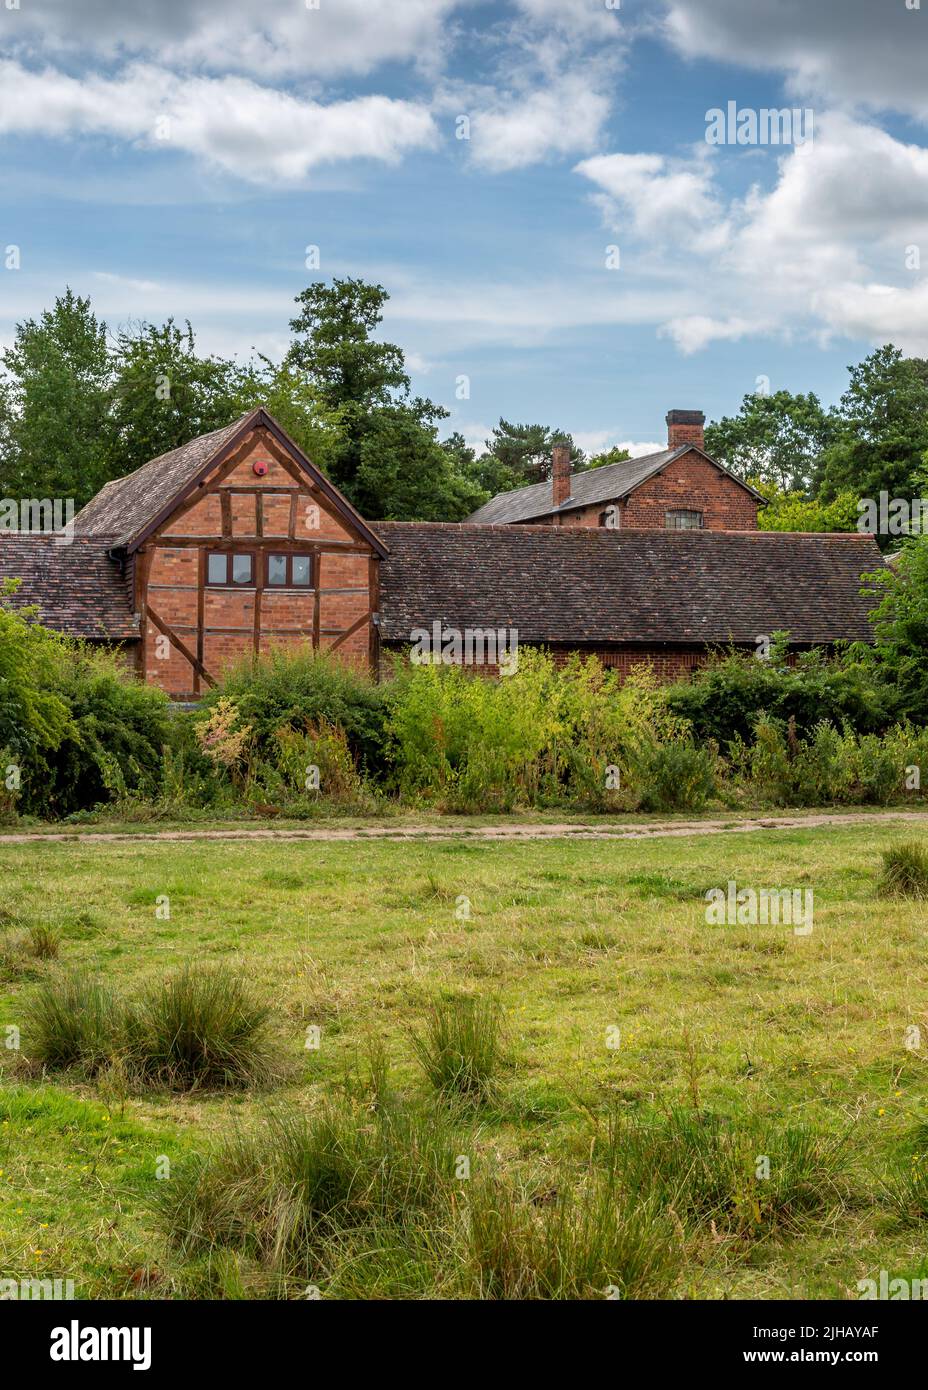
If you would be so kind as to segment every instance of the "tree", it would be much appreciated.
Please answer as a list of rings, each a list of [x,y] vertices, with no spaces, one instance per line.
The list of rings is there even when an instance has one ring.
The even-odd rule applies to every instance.
[[[764,494],[765,502],[758,511],[758,525],[761,530],[797,532],[851,532],[857,529],[859,515],[857,495],[849,491],[840,492],[832,501],[827,503],[815,498],[807,498],[800,492],[784,492],[769,484],[754,480],[754,484]]]
[[[285,362],[277,363],[260,353],[255,360],[239,370],[229,418],[234,418],[260,406],[264,406],[301,448],[315,465],[330,474],[341,443],[341,412],[330,408],[322,403],[316,388],[304,372]]]
[[[499,425],[494,427],[491,438],[486,441],[486,453],[476,461],[475,478],[491,495],[549,479],[551,472],[551,453],[555,443],[567,443],[570,448],[572,465],[576,468],[585,461],[583,451],[576,446],[568,433],[538,424],[514,424],[500,417]]]
[[[906,538],[894,563],[863,577],[871,586],[871,591],[878,600],[872,614],[878,643],[871,655],[871,659],[893,693],[897,717],[908,716],[921,725],[928,721],[928,536]]]
[[[587,461],[587,469],[594,469],[621,462],[628,461],[631,457],[630,452],[626,449],[614,445],[611,449],[590,456]]]
[[[486,495],[460,465],[457,453],[438,442],[436,423],[446,413],[431,403],[417,398],[411,402],[385,406],[372,414],[361,444],[361,459],[351,498],[364,516],[371,518],[457,521],[465,518],[486,500]]]
[[[478,482],[470,477],[457,451],[443,448],[437,437],[437,424],[448,412],[431,402],[410,396],[410,383],[402,350],[396,345],[374,340],[389,296],[383,287],[355,279],[334,279],[331,285],[313,284],[296,297],[302,312],[290,323],[296,337],[284,364],[292,374],[302,373],[321,405],[338,423],[338,440],[327,458],[330,475],[364,516],[372,518],[455,520],[467,515],[485,499]]]
[[[748,394],[744,396],[739,414],[710,424],[705,431],[706,451],[739,478],[769,483],[784,492],[806,494],[824,451],[835,435],[834,417],[824,410],[817,396],[812,393],[795,395],[782,389],[772,395]]]
[[[890,344],[873,351],[862,363],[850,368],[850,384],[840,400],[840,431],[825,451],[820,472],[820,496],[830,501],[843,489],[851,490],[860,498],[878,500],[881,490],[891,499],[914,497],[923,454],[928,447],[928,361],[905,357]]]
[[[0,490],[4,496],[73,498],[79,507],[109,479],[111,437],[108,423],[114,362],[107,344],[107,326],[92,313],[89,299],[78,297],[69,287],[49,311],[16,326],[13,345],[1,355],[6,375],[0,407],[0,438],[3,448]]]
[[[199,357],[190,321],[182,331],[170,317],[160,328],[146,322],[117,335],[116,374],[112,392],[112,476],[120,476],[198,436],[229,424],[240,411],[243,375],[234,363],[214,356]]]

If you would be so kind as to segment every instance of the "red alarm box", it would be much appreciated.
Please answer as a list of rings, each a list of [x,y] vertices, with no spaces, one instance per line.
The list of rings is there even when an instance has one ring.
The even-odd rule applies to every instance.
[[[266,475],[268,471],[268,465],[266,461],[258,460],[253,463],[253,473],[259,477],[262,477]]]

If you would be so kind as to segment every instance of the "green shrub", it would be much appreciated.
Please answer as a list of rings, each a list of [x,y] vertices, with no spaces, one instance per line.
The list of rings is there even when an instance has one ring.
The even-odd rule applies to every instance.
[[[899,843],[884,851],[882,857],[883,865],[878,887],[879,895],[885,897],[920,899],[928,899],[928,851],[918,842]]]
[[[667,1297],[678,1275],[682,1260],[681,1243],[670,1219],[651,1201],[630,1200],[603,1178],[584,1182],[577,1193],[570,1184],[536,1206],[501,1182],[476,1182],[467,1192],[468,1251],[464,1274],[466,1292],[480,1299],[532,1300],[593,1299],[608,1296],[634,1299]]]
[[[124,1035],[124,1016],[120,1002],[109,988],[93,976],[82,972],[68,972],[40,985],[26,1005],[24,1034],[26,1054],[53,1070],[79,1065],[91,1076],[109,1063],[121,1047]]]
[[[752,1117],[738,1124],[708,1113],[676,1108],[661,1117],[613,1114],[600,1153],[607,1171],[635,1200],[654,1201],[662,1208],[672,1208],[680,1218],[749,1236],[763,1236],[778,1228],[794,1226],[802,1217],[824,1211],[840,1192],[840,1175],[845,1153],[845,1139],[820,1136],[804,1125],[770,1125]]]
[[[895,709],[892,687],[882,681],[867,657],[853,649],[830,659],[819,648],[799,655],[789,662],[784,641],[774,640],[768,660],[735,651],[722,652],[686,680],[667,686],[665,696],[669,710],[688,721],[697,744],[713,739],[724,753],[734,740],[750,742],[757,719],[762,713],[784,727],[791,721],[799,737],[809,737],[823,720],[839,728],[847,725],[859,733],[879,733],[893,724]]]
[[[241,1085],[266,1080],[271,1071],[265,1034],[270,1009],[258,999],[244,979],[227,968],[190,965],[165,981],[152,984],[127,1016],[126,1046],[129,1065],[150,1083],[180,1090]]]
[[[508,810],[519,805],[588,804],[600,809],[618,809],[623,803],[623,786],[643,746],[685,734],[685,725],[666,710],[653,675],[643,667],[623,683],[596,660],[572,656],[561,668],[544,652],[525,648],[520,651],[517,671],[495,680],[461,667],[432,664],[411,666],[397,676],[393,692],[390,726],[396,786],[403,796],[431,800],[448,810]]]
[[[253,731],[256,756],[274,765],[278,747],[278,732],[289,728],[301,734],[312,726],[342,729],[355,764],[365,774],[373,776],[384,772],[389,686],[375,683],[369,675],[325,652],[314,651],[309,644],[297,646],[279,646],[257,659],[246,659],[227,671],[220,685],[208,692],[203,701],[206,718],[224,697],[233,701],[241,721]]]
[[[642,750],[634,773],[642,809],[651,812],[701,810],[716,791],[716,774],[717,754],[714,747],[700,748],[689,742],[676,741],[663,744],[654,744]]]
[[[928,1149],[924,1125],[917,1127],[911,1142],[892,1155],[886,1176],[881,1182],[883,1190],[902,1221],[906,1223],[920,1223],[928,1219]]]
[[[422,1032],[410,1031],[410,1040],[414,1053],[428,1080],[436,1092],[447,1097],[457,1097],[480,1102],[488,1097],[502,1057],[502,1010],[496,999],[461,996],[450,1000],[437,1000],[429,1007]]]
[[[44,923],[32,923],[27,930],[27,937],[30,954],[38,959],[47,960],[57,957],[60,949],[61,933],[51,925]]]

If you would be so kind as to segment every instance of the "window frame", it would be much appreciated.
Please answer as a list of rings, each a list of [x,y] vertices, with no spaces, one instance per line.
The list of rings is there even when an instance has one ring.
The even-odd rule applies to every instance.
[[[204,573],[204,588],[217,589],[229,589],[239,591],[256,587],[256,575],[257,569],[255,552],[251,549],[244,548],[240,549],[205,550]],[[231,578],[232,570],[232,560],[239,557],[248,557],[251,564],[251,572],[249,580],[245,582],[236,582]],[[209,568],[210,560],[213,556],[225,558],[226,562],[226,579],[222,581],[214,581],[209,578]]]
[[[310,552],[285,550],[277,551],[267,550],[264,560],[264,588],[277,592],[287,590],[293,590],[301,594],[314,589],[314,555]],[[286,575],[284,583],[271,583],[270,578],[270,564],[272,559],[284,559],[286,563]],[[308,563],[308,581],[304,585],[293,582],[293,563],[296,558],[306,559]]]
[[[696,530],[705,529],[704,511],[693,508],[674,508],[665,510],[665,524],[664,529],[671,530]],[[670,522],[671,517],[698,517],[698,523],[694,525],[675,525]]]

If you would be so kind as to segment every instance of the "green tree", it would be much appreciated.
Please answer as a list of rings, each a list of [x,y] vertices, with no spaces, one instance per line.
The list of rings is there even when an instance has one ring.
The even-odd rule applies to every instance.
[[[551,472],[551,453],[555,443],[566,443],[570,446],[572,467],[576,468],[585,462],[585,456],[568,433],[539,424],[515,424],[500,417],[499,424],[493,429],[491,438],[486,441],[486,453],[476,460],[474,476],[479,485],[492,495],[549,479]]]
[[[112,395],[112,476],[120,476],[198,436],[228,424],[238,412],[242,373],[234,363],[215,356],[199,356],[190,322],[181,330],[170,317],[161,327],[145,323],[117,335],[116,372]]]
[[[1,355],[5,376],[0,407],[0,442],[3,448],[0,490],[4,496],[73,498],[79,507],[111,477],[110,389],[113,377],[113,358],[107,343],[106,325],[93,314],[89,299],[77,296],[69,287],[49,311],[16,326],[13,344]]]
[[[385,406],[372,414],[362,440],[360,464],[354,485],[352,500],[364,516],[369,518],[459,521],[465,518],[488,498],[466,471],[457,452],[439,443],[436,422],[446,414],[431,403],[417,398],[411,402]]]
[[[287,362],[276,363],[261,353],[252,362],[238,371],[229,419],[263,405],[317,466],[330,475],[341,443],[341,412],[324,405],[315,386],[306,373]]]
[[[928,723],[928,535],[904,539],[901,550],[890,565],[863,577],[877,601],[872,615],[878,643],[870,658],[894,695],[897,717],[906,716],[920,724]]]
[[[594,469],[621,462],[628,461],[631,457],[630,452],[626,449],[614,445],[611,449],[589,456],[587,463],[587,469]]]
[[[876,350],[850,371],[850,384],[840,400],[840,431],[825,451],[820,472],[820,496],[831,501],[841,490],[852,490],[858,498],[878,499],[882,490],[892,499],[915,497],[922,457],[928,447],[928,361],[906,357],[890,344]]]
[[[456,520],[466,515],[484,500],[478,481],[470,477],[458,450],[443,448],[438,440],[437,422],[448,415],[440,406],[410,395],[410,383],[402,350],[397,345],[375,339],[389,296],[383,287],[355,279],[334,279],[331,285],[316,282],[296,297],[301,312],[290,323],[296,337],[284,365],[294,373],[303,373],[323,408],[337,418],[339,439],[327,458],[330,475],[366,518]]]
[[[830,503],[804,496],[802,492],[784,492],[768,483],[752,479],[755,486],[764,494],[765,502],[758,512],[758,525],[761,530],[799,532],[851,532],[856,530],[859,516],[858,497],[851,491],[842,491]]]
[[[823,453],[834,436],[836,427],[833,416],[824,410],[817,396],[812,393],[794,395],[784,389],[769,395],[745,394],[738,416],[724,418],[707,426],[705,436],[707,452],[739,478],[760,480],[788,493],[807,493]]]

